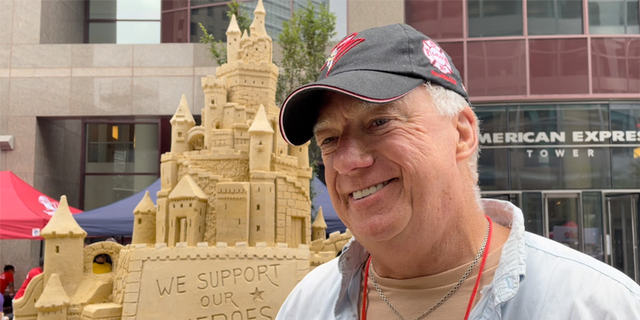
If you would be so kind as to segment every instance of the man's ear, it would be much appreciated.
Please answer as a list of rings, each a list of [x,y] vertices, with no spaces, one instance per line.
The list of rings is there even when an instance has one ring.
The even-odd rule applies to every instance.
[[[457,129],[459,136],[456,153],[457,155],[457,161],[462,161],[468,159],[475,151],[478,147],[477,119],[473,111],[469,106],[465,106],[458,116]]]

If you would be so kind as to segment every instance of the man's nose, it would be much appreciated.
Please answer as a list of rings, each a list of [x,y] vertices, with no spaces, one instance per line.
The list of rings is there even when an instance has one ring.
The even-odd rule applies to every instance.
[[[343,137],[340,141],[333,160],[333,167],[339,174],[346,175],[356,172],[359,169],[368,167],[373,164],[373,157],[371,153],[364,142],[360,140],[350,139],[344,139]]]

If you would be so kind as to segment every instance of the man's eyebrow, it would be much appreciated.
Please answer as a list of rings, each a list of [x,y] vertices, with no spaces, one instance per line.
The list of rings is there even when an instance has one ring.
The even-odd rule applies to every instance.
[[[349,112],[357,113],[369,109],[378,108],[383,111],[392,112],[397,112],[400,108],[400,101],[396,100],[388,103],[377,103],[366,101],[361,100],[357,100],[349,106]],[[318,122],[314,125],[313,130],[314,135],[317,135],[318,132],[325,129],[330,126],[332,122],[330,118],[325,118]]]

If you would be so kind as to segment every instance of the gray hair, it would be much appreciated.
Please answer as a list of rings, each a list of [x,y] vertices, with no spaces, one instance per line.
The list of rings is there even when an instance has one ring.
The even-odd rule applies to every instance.
[[[429,93],[435,106],[437,111],[440,115],[452,118],[458,116],[466,106],[470,106],[466,100],[459,94],[453,91],[438,85],[434,85],[427,81],[424,86]],[[475,183],[474,189],[477,199],[481,199],[480,190],[478,184],[479,180],[478,167],[480,149],[478,146],[472,156],[468,161],[469,170]],[[479,122],[476,120],[476,131],[479,138],[480,134]]]

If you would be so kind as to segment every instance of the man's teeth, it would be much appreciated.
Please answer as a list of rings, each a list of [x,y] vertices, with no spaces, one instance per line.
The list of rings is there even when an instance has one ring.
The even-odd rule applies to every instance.
[[[355,200],[357,200],[368,196],[375,193],[379,190],[383,188],[387,183],[386,181],[385,183],[381,183],[375,186],[372,186],[368,188],[366,188],[362,190],[353,192],[353,196]]]

